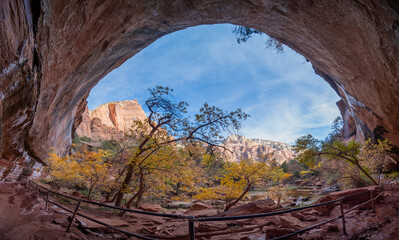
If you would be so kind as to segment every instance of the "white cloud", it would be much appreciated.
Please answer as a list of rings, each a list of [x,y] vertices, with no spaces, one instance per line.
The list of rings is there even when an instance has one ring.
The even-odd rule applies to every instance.
[[[246,43],[238,45],[231,31],[232,25],[221,25],[217,26],[201,26],[181,31],[165,36],[148,47],[107,76],[90,94],[89,105],[93,107],[112,100],[141,99],[145,98],[145,89],[158,85],[167,85],[175,89],[176,100],[186,100],[197,109],[204,101],[220,106],[225,109],[230,110],[240,107],[252,116],[246,123],[241,133],[249,137],[269,139],[292,143],[296,138],[309,132],[318,137],[325,136],[332,121],[340,113],[334,103],[339,99],[330,86],[314,73],[310,63],[304,63],[304,58],[287,48],[284,54],[276,54],[274,50],[264,48],[265,37],[255,36]]]

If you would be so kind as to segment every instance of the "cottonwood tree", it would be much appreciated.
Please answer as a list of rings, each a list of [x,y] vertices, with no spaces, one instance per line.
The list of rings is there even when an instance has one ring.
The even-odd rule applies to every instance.
[[[73,154],[62,157],[60,157],[54,150],[49,153],[47,170],[49,171],[49,176],[54,180],[59,180],[67,183],[71,183],[87,187],[88,191],[88,198],[90,201],[93,189],[106,190],[112,183],[112,177],[109,173],[110,166],[108,162],[109,152],[101,150],[97,151],[79,151]]]
[[[194,158],[188,153],[187,148],[181,145],[167,145],[158,150],[143,161],[136,165],[133,178],[131,183],[128,187],[127,192],[130,196],[125,205],[125,207],[131,207],[134,203],[134,207],[138,208],[144,196],[161,199],[167,197],[174,196],[174,199],[185,199],[186,194],[192,195],[195,189],[195,185],[199,183],[203,183],[207,180],[203,176],[203,169],[196,164]]]
[[[220,181],[220,185],[212,187],[200,187],[198,190],[198,194],[194,197],[201,200],[207,200],[211,199],[218,200],[223,200],[225,203],[224,211],[227,211],[245,197],[250,190],[255,186],[260,185],[266,181],[278,181],[291,176],[291,174],[284,173],[282,169],[271,165],[270,163],[256,161],[249,159],[243,159],[239,162],[226,162],[224,169],[223,174],[219,179]]]
[[[145,104],[149,112],[149,115],[146,121],[138,121],[132,126],[131,137],[136,138],[136,145],[132,147],[123,181],[116,195],[115,205],[120,206],[129,186],[137,173],[144,174],[144,172],[140,173],[140,168],[147,163],[151,156],[166,146],[177,145],[194,144],[201,142],[213,147],[220,146],[223,140],[223,136],[221,134],[227,131],[233,132],[239,130],[241,126],[240,121],[245,119],[249,116],[239,109],[231,112],[227,112],[214,106],[209,106],[206,102],[195,116],[192,122],[187,115],[187,103],[183,101],[177,102],[173,101],[170,95],[173,90],[167,87],[158,86],[148,90],[150,95]]]
[[[376,143],[373,143],[369,138],[363,145],[360,150],[359,156],[358,156],[361,160],[363,165],[367,167],[372,173],[378,176],[378,183],[380,183],[382,174],[388,172],[390,166],[396,163],[394,159],[391,156],[392,146],[388,140],[384,140],[378,139]]]
[[[80,176],[85,184],[88,188],[88,200],[91,200],[92,191],[96,188],[106,190],[112,183],[111,177],[109,173],[110,165],[107,161],[110,154],[109,152],[100,149],[99,151],[89,151],[79,152],[72,156],[76,159],[80,159],[79,164],[79,172]]]
[[[101,148],[103,148],[103,145],[106,145],[105,149],[111,152],[108,163],[110,164],[109,174],[113,176],[112,185],[111,183],[106,193],[105,198],[106,202],[114,202],[116,198],[115,192],[117,191],[121,181],[128,167],[127,163],[128,163],[131,152],[132,146],[135,142],[133,138],[126,136],[120,141],[112,143],[112,147],[110,141],[106,144],[102,144]]]
[[[352,140],[346,143],[338,141],[334,141],[333,143],[325,142],[315,139],[312,135],[308,134],[297,139],[294,148],[298,153],[297,157],[301,163],[303,163],[309,166],[314,166],[322,162],[323,159],[330,160],[340,160],[345,161],[350,164],[354,166],[372,182],[373,184],[378,185],[378,183],[370,174],[367,170],[362,163],[362,159],[359,155],[362,145],[358,142]]]
[[[49,174],[48,176],[53,180],[65,181],[70,183],[77,184],[81,180],[79,163],[72,157],[69,155],[62,157],[58,155],[54,149],[49,152],[47,160],[48,164],[47,163],[46,169]]]
[[[266,184],[267,183],[271,183],[267,190],[270,195],[270,197],[277,201],[277,205],[280,206],[281,200],[287,196],[286,192],[288,188],[283,184],[285,180],[286,180],[292,177],[293,175],[292,173],[288,173],[284,172],[284,169],[277,164],[277,162],[272,160],[268,165],[269,165],[269,170],[268,174],[263,177]]]
[[[273,186],[267,189],[268,193],[269,193],[271,198],[275,200],[276,200],[276,204],[279,206],[281,205],[281,201],[285,198],[287,197],[287,193],[288,187],[284,185],[275,185],[277,186]]]

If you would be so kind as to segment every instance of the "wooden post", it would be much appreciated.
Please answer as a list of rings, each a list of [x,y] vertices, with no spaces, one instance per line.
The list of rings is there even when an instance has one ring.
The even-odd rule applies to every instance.
[[[36,188],[36,198],[38,198],[38,192],[39,190],[37,184],[35,190]]]
[[[375,212],[375,209],[373,195],[373,191],[371,190],[370,192],[371,200],[372,212]]]
[[[341,212],[342,226],[344,235],[347,235],[345,223],[344,209],[343,202],[343,198],[340,198],[340,208]]]
[[[69,232],[70,228],[75,217],[77,212],[78,212],[81,202],[80,198],[76,206],[72,216],[70,222],[66,231],[67,232]]]
[[[48,204],[49,196],[50,192],[48,191],[47,190],[46,201],[45,210],[48,210]]]
[[[192,216],[190,216],[188,220],[189,226],[189,236],[190,240],[195,240],[195,226],[194,217]]]

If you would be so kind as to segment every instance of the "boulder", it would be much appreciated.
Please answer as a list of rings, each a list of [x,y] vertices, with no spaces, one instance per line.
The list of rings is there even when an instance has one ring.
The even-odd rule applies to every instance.
[[[348,196],[353,194],[362,193],[363,191],[363,194],[358,195],[348,198],[347,197],[344,201],[346,205],[347,204],[356,205],[364,202],[368,200],[370,200],[370,192],[368,191],[373,191],[373,195],[375,196],[379,193],[378,186],[371,186],[367,187],[352,189],[341,191],[330,193],[327,195],[321,198],[317,201],[314,203],[321,203],[329,201],[336,200],[342,197]],[[329,210],[333,209],[334,204],[329,204],[331,205],[327,205]]]
[[[296,218],[302,221],[304,219],[304,215],[301,214],[297,212],[293,212],[292,211],[291,216]]]
[[[378,186],[371,186],[369,187],[360,188],[354,189],[350,189],[348,190],[329,193],[328,195],[321,197],[317,202],[316,200],[315,204],[320,203],[336,200],[337,200],[342,197],[348,196],[359,193],[364,193],[359,195],[344,199],[344,204],[357,205],[364,202],[368,200],[370,200],[370,192],[368,191],[372,190],[373,191],[373,195],[375,196],[379,193]],[[328,215],[336,205],[340,204],[336,202],[331,204],[315,207],[314,209],[320,212],[324,215]],[[370,206],[365,206],[368,207]]]
[[[193,204],[192,202],[176,201],[169,201],[161,206],[165,207],[163,208],[174,209],[182,208],[186,209],[190,208]]]
[[[262,228],[262,232],[266,233],[266,239],[269,239],[281,236],[295,232],[295,230],[290,228],[286,228],[270,226],[266,226]],[[289,238],[292,239],[299,239],[296,237],[292,237],[294,238]]]
[[[256,225],[259,220],[260,219],[256,219],[252,218],[253,219],[243,219],[235,221],[234,224],[238,226],[245,226],[252,225]],[[261,223],[263,224],[267,224],[267,220],[266,222]],[[271,224],[273,224],[270,221],[268,222]],[[230,225],[231,223],[229,222],[228,224]]]
[[[102,225],[91,221],[84,218],[78,217],[77,216],[77,220],[79,221],[81,227],[86,228],[97,231],[100,230],[104,231],[108,230],[113,231],[113,230],[106,227]],[[125,221],[120,219],[100,218],[94,218],[97,220],[105,223],[113,227],[125,227],[130,226],[128,225],[130,224]]]
[[[324,185],[323,182],[319,181],[318,182],[317,181],[315,185],[319,187],[320,187]]]
[[[301,214],[293,212],[289,215],[282,215],[267,217],[267,221],[268,221],[272,224],[268,224],[268,226],[273,225],[273,227],[292,229],[296,231],[304,228],[308,225],[300,220],[301,216]]]
[[[304,209],[306,210],[302,210],[300,213],[303,215],[321,215],[319,211],[312,209]]]
[[[277,218],[279,221],[279,226],[283,227],[284,228],[288,228],[298,230],[302,229],[308,226],[306,224],[297,218],[292,216],[286,215],[282,215],[284,216],[277,216]]]
[[[351,189],[343,191],[335,192],[330,193],[316,201],[315,204],[320,203],[336,200],[337,200],[342,197],[348,196],[354,194],[363,192],[363,194],[357,195],[350,198],[347,198],[344,200],[345,204],[357,205],[364,202],[368,200],[370,200],[370,195],[369,191],[372,190],[375,197],[378,193],[377,188],[379,187],[377,186],[372,186],[368,187]],[[334,203],[326,205],[313,208],[320,212],[324,215],[328,215],[331,211],[338,203]]]
[[[314,207],[315,211],[319,212],[318,213],[318,215],[325,216],[325,215],[329,215],[329,214],[333,208],[338,204],[334,203],[331,203],[333,204],[318,206],[319,207]]]
[[[197,217],[202,217],[211,216],[217,214],[218,214],[218,210],[211,207],[203,203],[198,202],[196,203],[195,203],[183,214],[188,215],[189,215]]]
[[[260,200],[240,206],[229,210],[223,213],[216,215],[219,216],[232,216],[245,215],[270,212],[276,210],[279,208],[272,199],[266,199],[264,200]]]
[[[296,205],[296,202],[294,200],[288,199],[286,201],[281,203],[280,205],[284,208],[291,207]]]
[[[140,209],[144,211],[153,212],[160,212],[162,211],[162,207],[160,205],[154,204],[150,204],[144,203],[140,205],[139,208]]]
[[[302,235],[301,238],[303,240],[324,240],[327,232],[323,229],[313,229],[308,232]]]
[[[296,180],[295,183],[295,185],[300,186],[307,186],[308,184],[309,183],[305,180]]]
[[[213,216],[219,213],[217,209],[211,208],[205,208],[207,209],[195,210],[186,210],[188,211],[184,212],[184,215],[188,215],[198,217],[202,217]]]
[[[339,230],[338,226],[332,223],[328,223],[324,225],[323,228],[326,232],[338,232]]]
[[[302,220],[305,221],[316,221],[317,219],[318,218],[314,215],[304,215]]]
[[[335,185],[330,187],[324,188],[322,188],[322,190],[321,195],[325,195],[329,193],[334,192],[340,191],[340,190],[339,186]]]
[[[75,197],[81,198],[82,197],[81,193],[77,191],[73,191],[71,195]]]
[[[197,228],[196,226],[196,231],[203,232],[205,232],[218,231],[227,229],[227,224],[223,222],[200,222],[198,226]]]
[[[198,202],[199,203],[195,203],[187,210],[190,211],[195,211],[207,209],[211,208],[211,207],[205,204]]]

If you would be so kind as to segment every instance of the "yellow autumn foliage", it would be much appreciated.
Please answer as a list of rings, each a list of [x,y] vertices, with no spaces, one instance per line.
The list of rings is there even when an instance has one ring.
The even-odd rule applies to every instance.
[[[89,189],[89,198],[93,189],[97,188],[103,190],[107,190],[113,182],[112,177],[109,173],[110,166],[106,161],[110,154],[108,151],[100,150],[96,152],[86,150],[62,157],[57,154],[54,149],[49,153],[48,162],[48,168],[49,176],[53,179],[85,186]]]
[[[262,162],[246,159],[239,162],[229,162],[225,164],[223,175],[219,178],[220,182],[220,185],[212,187],[201,187],[197,188],[197,193],[194,198],[201,200],[223,200],[226,204],[226,210],[240,200],[245,197],[250,189],[255,186],[268,181],[281,181],[292,176],[288,173],[284,173],[282,169],[278,167],[269,165],[265,162]]]

